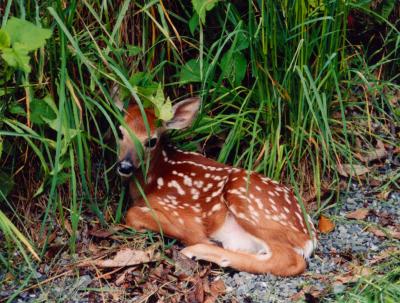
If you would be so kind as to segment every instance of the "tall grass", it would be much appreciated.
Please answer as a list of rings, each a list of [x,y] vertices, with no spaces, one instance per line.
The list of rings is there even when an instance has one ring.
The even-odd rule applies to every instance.
[[[349,10],[356,5],[351,1],[261,1],[221,2],[208,14],[204,25],[193,12],[191,1],[69,1],[66,7],[64,1],[9,1],[0,5],[3,26],[10,16],[24,18],[40,26],[52,29],[53,35],[44,48],[36,52],[31,60],[32,70],[28,76],[17,70],[12,79],[0,86],[0,134],[2,150],[0,157],[2,182],[9,184],[2,208],[21,229],[26,221],[38,234],[23,230],[30,243],[40,243],[41,256],[45,253],[48,234],[59,226],[71,228],[69,248],[73,254],[76,250],[77,236],[84,212],[89,211],[95,214],[102,224],[121,222],[124,200],[113,168],[116,158],[117,127],[123,119],[111,96],[111,88],[116,82],[132,96],[135,86],[150,88],[161,82],[166,92],[173,100],[192,94],[200,94],[203,100],[202,112],[193,128],[187,131],[174,134],[174,140],[185,148],[202,150],[220,161],[258,171],[275,179],[283,179],[293,184],[300,195],[315,194],[319,205],[322,184],[328,182],[332,190],[339,179],[337,167],[341,163],[354,163],[354,130],[357,126],[353,118],[348,116],[348,110],[355,108],[369,121],[376,119],[399,121],[392,105],[383,98],[375,98],[373,104],[364,104],[364,97],[353,98],[354,91],[362,84],[375,91],[389,85],[397,88],[399,30],[385,20],[389,29],[384,43],[397,46],[372,67],[365,63],[345,40]],[[385,82],[375,79],[374,71],[387,65]],[[368,140],[373,135],[368,128],[357,132]],[[1,259],[6,261],[8,252],[0,252]],[[371,86],[371,80],[380,85]]]

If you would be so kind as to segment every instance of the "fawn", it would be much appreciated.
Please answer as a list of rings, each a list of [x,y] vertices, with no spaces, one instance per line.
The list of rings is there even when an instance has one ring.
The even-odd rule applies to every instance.
[[[200,98],[190,98],[173,105],[173,118],[159,126],[153,109],[145,109],[148,127],[143,120],[139,107],[134,104],[129,106],[125,114],[125,121],[130,130],[120,127],[122,136],[117,170],[121,176],[128,178],[135,177],[140,184],[151,207],[149,208],[132,180],[129,184],[130,195],[136,204],[128,210],[125,223],[137,230],[163,231],[166,235],[182,241],[186,246],[181,252],[188,257],[215,263],[220,266],[253,273],[271,273],[275,275],[288,276],[302,273],[306,267],[305,258],[309,257],[316,245],[317,240],[316,231],[307,215],[311,233],[310,237],[299,203],[290,189],[255,172],[250,172],[219,163],[200,154],[180,150],[166,144],[163,135],[168,129],[182,129],[190,126],[195,118],[201,103]],[[144,179],[141,167],[141,161],[149,161],[148,171]],[[135,135],[140,144],[134,144],[130,131]]]

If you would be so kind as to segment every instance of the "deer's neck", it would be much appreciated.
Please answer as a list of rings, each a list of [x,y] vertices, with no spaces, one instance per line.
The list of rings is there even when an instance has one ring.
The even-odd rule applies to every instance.
[[[175,149],[169,146],[162,144],[154,153],[149,164],[149,168],[146,176],[143,176],[143,173],[140,169],[134,176],[141,187],[141,188],[146,196],[153,191],[158,177],[164,174],[165,170],[167,170],[168,163],[166,153],[173,153]],[[133,196],[135,200],[144,198],[143,197],[134,180],[131,181],[130,188],[130,192],[132,198]]]

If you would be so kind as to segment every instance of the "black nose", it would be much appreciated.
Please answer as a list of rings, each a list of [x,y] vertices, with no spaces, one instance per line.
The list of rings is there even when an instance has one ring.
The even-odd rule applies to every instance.
[[[120,175],[123,176],[131,176],[134,170],[134,166],[133,165],[130,161],[124,160],[122,162],[121,160],[118,164],[117,170]]]

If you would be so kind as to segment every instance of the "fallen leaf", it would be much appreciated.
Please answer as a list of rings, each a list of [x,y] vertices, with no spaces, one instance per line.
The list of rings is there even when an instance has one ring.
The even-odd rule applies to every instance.
[[[318,300],[318,299],[321,295],[321,291],[320,291],[314,286],[310,285],[306,285],[298,292],[290,297],[290,302],[296,302],[303,299],[306,299],[311,300],[305,302],[318,302]],[[317,301],[311,301],[313,299],[316,299]]]
[[[91,264],[101,267],[120,267],[131,266],[150,262],[155,261],[160,259],[159,255],[154,253],[154,249],[146,250],[146,251],[130,249],[131,248],[126,248],[119,251],[112,259],[98,260],[92,260]]]
[[[94,229],[89,230],[88,234],[91,236],[93,236],[99,238],[108,238],[112,235],[126,228],[122,226],[113,226],[112,228],[108,229],[103,229],[98,225],[93,228]]]
[[[211,296],[215,297],[216,298],[219,296],[224,294],[226,290],[225,284],[222,279],[221,280],[218,276],[213,282],[211,282],[210,288]]]
[[[335,226],[335,225],[329,218],[322,215],[321,215],[319,219],[319,223],[318,226],[319,231],[323,233],[329,233],[334,230]]]
[[[378,139],[377,144],[375,149],[368,152],[363,155],[357,154],[356,157],[361,161],[365,163],[376,160],[380,160],[387,157],[388,155],[388,153],[383,142],[379,140]]]
[[[202,280],[199,276],[195,276],[197,277],[191,277],[193,278],[191,282],[192,284],[193,282],[193,288],[192,286],[191,291],[186,294],[185,298],[187,302],[204,302],[204,295],[205,297],[204,290]]]
[[[391,214],[385,211],[380,212],[374,211],[373,212],[376,217],[378,217],[379,224],[383,227],[392,226],[396,229],[396,222],[395,215],[393,214]]]
[[[350,272],[339,276],[337,276],[334,278],[333,285],[347,284],[348,283],[356,282],[360,277],[356,275],[352,272]]]
[[[393,255],[400,254],[400,249],[396,247],[389,247],[389,248],[385,250],[380,252],[379,254],[372,257],[368,264],[369,266],[379,263],[388,258],[391,258]]]
[[[68,220],[65,220],[64,223],[64,227],[65,229],[69,234],[71,236],[73,235],[73,231],[71,225]]]
[[[392,191],[389,189],[390,190],[383,191],[376,195],[377,199],[382,200],[387,200],[389,196]]]
[[[114,232],[110,230],[100,229],[94,229],[89,231],[89,235],[99,238],[107,238],[111,236]]]
[[[48,237],[46,236],[44,237],[40,240],[39,241],[38,245],[39,247],[43,247],[44,244],[48,245],[50,244],[56,239],[57,235],[57,231],[53,231]],[[44,233],[44,235],[47,235],[47,233]],[[36,233],[37,235],[37,232]]]
[[[334,277],[333,285],[338,285],[350,283],[358,281],[361,277],[369,276],[374,273],[373,272],[370,268],[364,266],[360,266],[352,265],[349,267],[351,268],[349,272],[339,275]]]
[[[123,273],[119,275],[117,279],[115,281],[115,285],[118,286],[122,285],[125,282],[127,275],[134,271],[137,268],[135,267],[131,267],[127,269],[123,272]]]
[[[374,177],[371,177],[369,181],[369,185],[372,187],[377,187],[381,185],[383,183],[382,180],[375,179]]]
[[[344,216],[349,219],[362,220],[366,218],[370,212],[370,210],[366,208],[360,208],[356,210],[348,213]]]
[[[396,239],[400,239],[400,232],[389,229],[390,228],[385,229],[386,233],[380,229],[376,227],[370,227],[366,230],[368,231],[379,237],[383,237],[390,238],[392,237]]]
[[[370,172],[369,168],[365,167],[366,166],[356,164],[352,165],[348,164],[344,164],[342,165],[338,165],[338,173],[343,176],[346,177],[362,176]]]
[[[194,272],[198,269],[198,263],[192,259],[188,258],[176,250],[174,248],[173,253],[173,259],[175,262],[175,270],[174,274],[179,277],[181,278],[191,276],[193,276]]]

